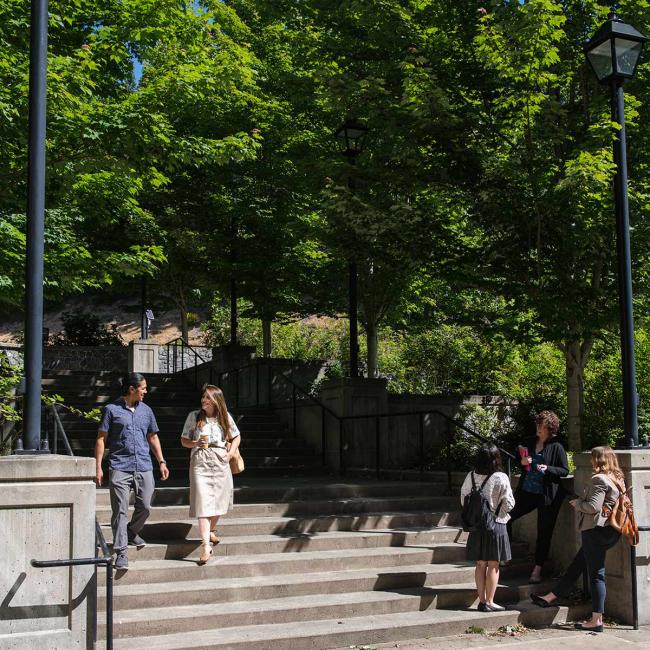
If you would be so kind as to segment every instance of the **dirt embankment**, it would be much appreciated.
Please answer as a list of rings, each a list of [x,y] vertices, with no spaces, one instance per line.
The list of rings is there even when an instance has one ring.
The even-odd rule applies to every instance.
[[[61,308],[46,310],[44,314],[44,327],[49,329],[50,336],[62,331],[62,316],[64,312],[78,309],[95,314],[109,329],[114,323],[125,344],[140,337],[140,306],[136,301],[118,300],[112,303],[106,303],[96,304],[80,298],[68,300]],[[177,310],[154,313],[155,318],[151,325],[149,335],[151,339],[158,343],[166,343],[180,336],[181,332],[179,315]],[[6,318],[0,322],[0,343],[17,343],[24,329],[24,316],[17,313],[15,318]],[[189,334],[190,344],[200,345],[203,341],[203,334],[198,327],[190,328]]]

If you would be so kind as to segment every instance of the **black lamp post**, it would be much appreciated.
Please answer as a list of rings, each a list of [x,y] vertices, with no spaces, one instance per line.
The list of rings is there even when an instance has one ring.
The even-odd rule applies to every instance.
[[[610,85],[612,97],[612,120],[620,125],[620,133],[614,144],[614,160],[616,165],[615,194],[619,295],[624,411],[624,434],[626,447],[638,446],[637,397],[634,346],[634,332],[628,198],[627,189],[627,157],[623,82],[634,76],[644,43],[647,39],[631,26],[621,21],[613,8],[607,21],[601,26],[585,48],[587,58],[599,81]]]
[[[45,177],[46,123],[46,89],[48,5],[47,0],[31,0],[31,11],[29,98],[28,188],[26,250],[26,309],[25,332],[25,397],[23,423],[24,450],[28,453],[35,453],[40,450],[41,420],[41,395],[43,340],[43,297],[44,249]]]
[[[359,350],[358,341],[358,308],[357,285],[357,266],[355,260],[349,260],[349,297],[350,349],[350,377],[355,378],[359,376],[358,363]],[[356,163],[356,159],[363,151],[368,130],[366,126],[356,120],[348,120],[339,127],[335,134],[341,152],[352,166]],[[350,190],[354,191],[354,179],[349,175],[348,184]]]

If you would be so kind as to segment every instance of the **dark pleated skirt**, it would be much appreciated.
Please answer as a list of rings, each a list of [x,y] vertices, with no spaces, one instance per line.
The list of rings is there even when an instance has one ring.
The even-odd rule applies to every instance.
[[[470,532],[468,537],[467,544],[467,559],[471,561],[491,561],[508,562],[512,559],[510,543],[507,532],[506,524],[497,523],[493,531]]]

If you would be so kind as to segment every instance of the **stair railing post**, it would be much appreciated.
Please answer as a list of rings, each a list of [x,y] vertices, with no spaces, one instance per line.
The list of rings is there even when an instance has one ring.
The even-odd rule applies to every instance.
[[[423,475],[425,470],[424,445],[424,415],[423,413],[419,415],[419,444],[420,466],[420,471]]]
[[[258,361],[255,365],[256,372],[255,373],[255,380],[256,402],[256,406],[259,407],[259,388],[260,372],[260,368],[259,363]]]
[[[344,421],[341,417],[339,420],[339,470],[341,475],[345,475],[344,448]]]
[[[448,421],[447,431],[446,452],[447,480],[447,484],[448,494],[451,495],[452,493],[452,469],[451,450],[451,446],[453,438],[453,429],[454,425]]]
[[[58,432],[59,434],[58,425],[55,417],[54,420],[54,425],[53,446],[53,453],[56,455],[58,451]],[[53,404],[52,408],[54,411],[55,407]]]
[[[107,573],[106,576],[106,646],[107,650],[113,650],[113,561],[111,556],[106,564]]]
[[[294,437],[298,436],[297,435],[297,417],[296,394],[296,388],[295,384],[292,384],[292,409],[293,431]]]
[[[379,478],[380,476],[381,459],[380,440],[380,418],[378,415],[375,419],[375,425],[376,459],[376,477]]]
[[[239,382],[239,368],[236,368],[235,373],[235,402],[238,408],[240,407],[240,403]]]
[[[327,464],[326,451],[327,453],[327,446],[326,423],[326,414],[325,410],[321,405],[321,442],[322,464],[325,468]]]

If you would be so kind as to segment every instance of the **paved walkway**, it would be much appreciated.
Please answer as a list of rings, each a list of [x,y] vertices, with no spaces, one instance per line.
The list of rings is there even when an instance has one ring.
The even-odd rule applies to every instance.
[[[514,637],[506,636],[471,634],[377,644],[351,646],[347,649],[366,650],[436,650],[459,650],[467,648],[474,650],[494,650],[506,646],[512,646],[512,650],[520,649],[525,650],[549,648],[556,650],[609,650],[614,647],[620,650],[625,647],[635,650],[646,649],[650,650],[650,626],[644,626],[637,631],[624,627],[609,627],[601,634],[579,632],[568,626],[559,626],[554,628],[537,630],[529,630],[523,635]]]

